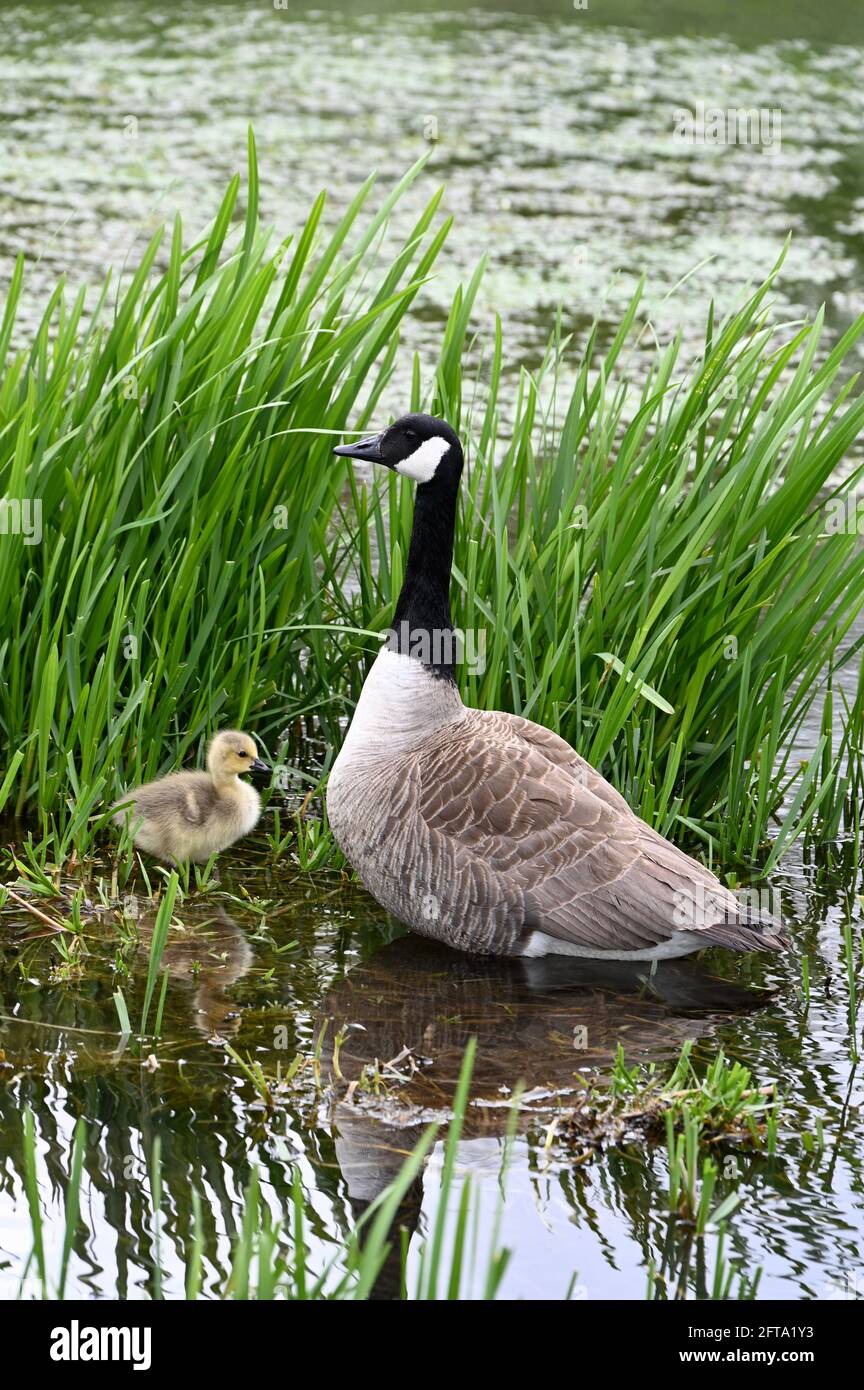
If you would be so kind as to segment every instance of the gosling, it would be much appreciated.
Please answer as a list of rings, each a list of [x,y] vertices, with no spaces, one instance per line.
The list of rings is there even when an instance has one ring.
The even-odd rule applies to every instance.
[[[114,823],[121,827],[128,822],[135,846],[167,863],[175,865],[185,861],[204,862],[250,832],[259,820],[261,806],[259,794],[253,787],[239,780],[239,774],[247,772],[267,773],[271,770],[257,755],[257,748],[251,737],[242,731],[226,730],[216,734],[209,744],[207,755],[207,771],[182,771],[133,789],[122,800],[123,809],[114,816]]]

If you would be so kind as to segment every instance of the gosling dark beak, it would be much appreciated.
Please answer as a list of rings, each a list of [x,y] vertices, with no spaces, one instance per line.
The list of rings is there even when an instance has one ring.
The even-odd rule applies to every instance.
[[[262,760],[256,757],[250,764],[249,769],[250,772],[264,774],[270,774],[271,770],[269,766]]]
[[[363,461],[386,463],[381,454],[381,445],[382,435],[378,434],[351,444],[347,444],[334,447],[333,452],[336,455]]]

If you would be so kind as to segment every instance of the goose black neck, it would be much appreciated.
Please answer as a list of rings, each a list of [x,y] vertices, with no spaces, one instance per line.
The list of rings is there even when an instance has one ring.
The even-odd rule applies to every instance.
[[[458,488],[458,478],[446,482],[435,480],[417,487],[412,533],[403,583],[396,606],[388,645],[393,650],[419,658],[435,676],[455,680],[456,644],[450,606],[450,587]]]

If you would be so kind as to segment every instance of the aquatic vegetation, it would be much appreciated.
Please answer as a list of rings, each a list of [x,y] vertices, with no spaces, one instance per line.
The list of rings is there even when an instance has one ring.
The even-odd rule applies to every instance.
[[[473,1042],[466,1048],[443,1149],[436,1215],[431,1230],[416,1239],[409,1277],[409,1237],[399,1221],[400,1206],[432,1150],[439,1126],[429,1125],[390,1184],[372,1201],[352,1231],[323,1263],[312,1260],[306,1233],[315,1217],[295,1166],[284,1219],[276,1219],[262,1199],[260,1169],[253,1165],[244,1193],[228,1274],[217,1296],[228,1299],[363,1300],[373,1295],[387,1257],[399,1260],[401,1298],[416,1300],[458,1300],[467,1287],[480,1288],[485,1300],[497,1297],[510,1259],[500,1237],[510,1151],[521,1097],[518,1088],[514,1091],[500,1169],[498,1200],[485,1255],[477,1249],[477,1206],[470,1176],[457,1179],[457,1153],[465,1121],[476,1049]],[[76,1125],[66,1192],[66,1226],[61,1269],[53,1285],[47,1269],[36,1176],[35,1141],[32,1112],[24,1110],[24,1153],[35,1262],[43,1297],[62,1297],[71,1252],[83,1215],[80,1193],[87,1125],[81,1119]],[[699,1140],[693,1136],[698,1123],[693,1117],[679,1141],[678,1165],[669,1194],[672,1211],[693,1216],[697,1232],[703,1236],[710,1225],[718,1227],[717,1269],[710,1298],[730,1298],[735,1269],[723,1257],[725,1222],[737,1203],[729,1196],[708,1216],[716,1171],[709,1159],[703,1166],[700,1194],[689,1208]],[[153,1239],[153,1297],[160,1298],[163,1284],[159,1250],[162,1224],[161,1144],[156,1136],[148,1165]],[[186,1267],[186,1297],[194,1300],[203,1294],[203,1254],[206,1244],[202,1215],[202,1194],[195,1191],[192,1198],[192,1232]],[[271,1109],[274,1103],[260,1068],[229,1049]],[[656,1296],[656,1268],[650,1267],[647,1297]],[[690,1065],[683,1056],[678,1067]]]
[[[726,1252],[728,1229],[726,1222],[721,1220],[718,1227],[717,1243],[713,1274],[703,1269],[704,1284],[700,1296],[713,1301],[751,1301],[756,1299],[763,1272],[760,1266],[751,1274],[729,1259]],[[646,1299],[650,1301],[666,1298],[667,1270],[659,1271],[653,1261],[649,1263]]]
[[[861,965],[860,959],[862,942],[859,937],[859,961],[855,960],[855,948],[851,921],[846,921],[843,927],[844,956],[849,999],[849,1032],[850,1048],[853,1061],[857,1063],[859,1059],[858,1044],[858,1013],[860,1001],[861,986],[859,980]]]
[[[431,1125],[405,1162],[396,1180],[372,1203],[346,1242],[318,1269],[311,1264],[305,1233],[311,1214],[296,1168],[292,1177],[290,1206],[285,1222],[275,1221],[261,1202],[259,1170],[254,1166],[244,1196],[239,1231],[233,1242],[230,1272],[220,1296],[232,1299],[367,1299],[372,1293],[393,1241],[399,1206],[432,1147],[437,1128]],[[452,1254],[445,1269],[442,1256],[447,1220],[446,1198],[454,1183],[455,1156],[467,1101],[474,1049],[467,1049],[445,1152],[441,1204],[432,1237],[422,1243],[414,1298],[433,1299],[439,1296],[458,1299],[463,1268],[476,1254],[465,1246],[466,1225],[471,1205],[470,1184],[463,1189],[453,1236]],[[69,1258],[83,1215],[80,1198],[86,1130],[85,1120],[77,1121],[66,1194],[66,1225],[61,1268],[53,1284],[47,1268],[36,1174],[35,1135],[32,1112],[24,1109],[24,1153],[28,1201],[33,1237],[33,1254],[43,1297],[63,1298]],[[152,1204],[154,1297],[161,1297],[162,1279],[159,1254],[161,1223],[161,1145],[157,1135],[148,1167]],[[201,1296],[204,1241],[201,1193],[193,1193],[193,1240],[187,1267],[186,1294],[191,1300]],[[506,1253],[497,1249],[497,1227],[486,1278],[486,1297],[494,1298],[506,1265]]]
[[[671,1075],[653,1065],[628,1067],[620,1042],[608,1085],[598,1087],[585,1078],[585,1098],[555,1127],[571,1141],[577,1141],[586,1155],[635,1136],[666,1137],[675,1197],[683,1188],[691,1202],[696,1192],[700,1150],[730,1141],[771,1152],[780,1105],[774,1086],[758,1087],[749,1068],[736,1061],[729,1061],[721,1048],[700,1075],[693,1065],[691,1041],[685,1041]]]
[[[274,743],[290,721],[308,714],[333,750],[401,581],[410,523],[410,488],[393,477],[369,490],[330,460],[332,433],[363,428],[373,419],[399,350],[399,325],[431,272],[447,232],[434,197],[385,265],[374,249],[395,203],[417,174],[413,169],[364,222],[372,185],[367,182],[330,238],[321,238],[322,194],[298,236],[275,245],[258,223],[258,173],[251,136],[246,217],[238,244],[229,235],[240,191],[235,177],[207,237],[189,246],[175,222],[166,271],[155,272],[159,232],[132,271],[86,320],[83,294],[70,304],[59,284],[28,352],[8,352],[0,382],[0,486],[8,497],[41,501],[42,542],[5,536],[0,565],[3,623],[0,727],[13,756],[0,781],[0,796],[19,813],[36,811],[54,863],[90,853],[122,788],[192,760],[216,722],[249,720]],[[843,370],[864,329],[859,317],[828,352],[821,343],[822,323],[772,325],[767,314],[773,275],[721,323],[709,308],[703,357],[682,362],[678,340],[657,345],[646,383],[634,396],[627,365],[647,335],[640,287],[605,348],[596,329],[577,344],[556,330],[540,368],[522,373],[514,400],[502,400],[503,331],[485,345],[469,335],[482,268],[455,296],[433,373],[415,363],[410,408],[429,407],[451,419],[467,442],[469,464],[457,540],[453,610],[474,654],[461,673],[468,702],[517,711],[559,730],[665,835],[701,839],[724,858],[772,867],[800,833],[831,840],[862,801],[862,683],[851,700],[836,689],[836,674],[862,652],[852,627],[864,603],[858,534],[834,523],[853,506],[864,467],[849,454],[864,424],[864,400]],[[290,845],[308,870],[335,854],[325,823],[305,817]],[[824,696],[823,736],[802,768],[792,751],[803,722]],[[6,306],[0,345],[7,350],[24,273],[19,263]]]
[[[36,1266],[43,1297],[53,1296],[59,1299],[64,1297],[70,1256],[80,1216],[80,1189],[83,1167],[86,1126],[83,1119],[79,1119],[75,1127],[70,1170],[65,1203],[65,1230],[62,1252],[62,1259],[55,1287],[52,1291],[49,1281],[43,1236],[43,1229],[37,1175],[35,1130],[32,1111],[27,1109],[23,1117],[25,1180],[30,1220],[33,1233],[33,1247],[32,1260]],[[26,1279],[29,1268],[29,1261],[22,1277],[22,1282]]]
[[[227,1295],[237,1240],[247,1231],[250,1296],[281,1260],[277,1294],[295,1288],[294,1183],[302,1185],[306,1288],[330,1265],[334,1286],[344,1273],[347,1244],[367,1203],[390,1185],[430,1119],[452,1115],[455,1077],[467,1038],[479,1040],[437,1272],[438,1298],[449,1286],[458,1223],[476,1266],[462,1265],[460,1289],[475,1298],[486,1285],[503,1132],[514,1111],[513,1082],[527,1078],[504,1193],[499,1256],[512,1249],[499,1289],[524,1291],[533,1265],[518,1232],[552,1222],[567,1256],[542,1282],[546,1297],[562,1297],[597,1214],[613,1229],[615,1242],[584,1294],[584,1268],[571,1295],[596,1297],[605,1288],[640,1296],[652,1260],[655,1297],[710,1297],[721,1230],[729,1232],[722,1286],[738,1297],[739,1275],[765,1263],[770,1292],[816,1289],[846,1260],[853,1235],[841,1194],[860,1176],[860,1117],[844,1045],[827,1066],[812,1041],[827,1025],[840,1041],[848,1025],[843,943],[814,964],[809,1030],[794,992],[794,960],[782,961],[783,995],[752,993],[766,966],[753,961],[746,990],[703,965],[660,967],[647,990],[637,980],[622,994],[575,971],[527,973],[509,963],[468,960],[408,937],[390,941],[352,882],[295,874],[290,885],[265,855],[255,872],[244,866],[197,901],[177,887],[172,922],[152,983],[146,1035],[140,1029],[160,901],[82,910],[86,977],[59,982],[48,968],[56,933],[33,939],[24,911],[3,919],[22,933],[3,937],[0,1108],[10,1201],[26,1212],[21,1116],[32,1110],[48,1283],[56,1285],[72,1146],[71,1122],[52,1147],[55,1084],[87,1126],[81,1209],[68,1280],[75,1293],[154,1297],[153,1140],[161,1136],[161,1286],[166,1297],[181,1297],[201,1242],[200,1297]],[[445,1146],[442,1136],[406,1194],[382,1274],[386,1297],[417,1296],[421,1242],[435,1227]],[[777,1275],[790,1219],[810,1220],[829,1252],[815,1270]],[[123,1264],[108,1262],[91,1283],[85,1252],[108,1230],[121,1242]],[[18,1228],[11,1235],[12,1294],[31,1252]],[[673,1150],[687,1134],[673,1209],[667,1114],[674,1124]],[[152,1036],[165,972],[170,972],[160,1037]],[[573,1045],[572,1024],[587,1025],[588,1051]],[[767,1198],[779,1213],[769,1233],[762,1219]],[[246,1205],[254,1168],[260,1170],[253,1212]],[[24,1294],[40,1294],[32,1258]],[[122,991],[125,1019],[111,999]]]
[[[371,184],[327,237],[319,199],[296,239],[276,246],[258,225],[254,146],[244,223],[235,179],[209,235],[191,246],[176,224],[163,273],[154,242],[92,318],[58,286],[29,349],[8,354],[0,381],[0,492],[43,501],[43,543],[8,534],[0,551],[0,730],[10,755],[0,774],[0,806],[26,817],[3,828],[3,958],[17,1010],[3,1006],[2,1104],[12,1196],[26,1192],[34,1237],[26,1279],[53,1295],[70,1283],[90,1222],[137,1232],[130,1262],[92,1286],[104,1293],[165,1289],[163,1262],[184,1267],[188,1296],[365,1297],[388,1261],[412,1298],[502,1287],[507,1252],[496,1239],[470,1272],[479,1190],[457,1171],[428,1231],[402,1236],[392,1219],[430,1149],[356,1230],[328,1136],[315,1126],[281,1159],[265,1151],[290,1107],[317,1102],[348,1067],[351,1036],[326,1053],[319,1004],[336,977],[393,934],[344,874],[318,793],[402,578],[412,495],[393,478],[369,487],[328,459],[333,434],[379,423],[403,322],[444,244],[436,196],[398,247],[379,244],[390,211],[413,174],[369,216]],[[770,324],[770,280],[722,324],[709,311],[704,356],[691,363],[675,341],[648,349],[648,316],[637,292],[616,331],[570,342],[558,329],[540,366],[503,386],[507,350],[500,325],[488,345],[471,335],[479,275],[455,296],[436,364],[415,363],[410,405],[440,410],[458,424],[470,452],[456,557],[454,608],[477,656],[460,673],[469,702],[515,710],[561,730],[667,836],[698,841],[729,884],[774,871],[796,838],[806,835],[807,909],[795,909],[803,964],[787,976],[778,1029],[727,1025],[723,1045],[780,1082],[792,1118],[746,1068],[715,1053],[652,1072],[618,1063],[583,1113],[568,1099],[543,1157],[577,1219],[595,1220],[578,1175],[602,1153],[620,1247],[649,1270],[655,1297],[675,1287],[707,1297],[755,1297],[761,1175],[770,1168],[780,1242],[790,1223],[819,1229],[811,1277],[773,1244],[766,1278],[799,1295],[851,1258],[843,1196],[860,1182],[858,1117],[843,1068],[860,1050],[860,861],[864,768],[860,537],[833,525],[861,487],[862,398],[847,368],[863,334],[860,320],[826,350],[820,324]],[[289,778],[277,784],[241,875],[226,892],[213,865],[165,874],[109,832],[110,802],[129,784],[198,761],[208,732],[247,717]],[[242,914],[238,952],[253,941],[214,1007],[205,976],[222,968],[194,938],[178,966],[171,916],[178,907]],[[48,1242],[44,1154],[56,1103],[43,1084],[50,1066],[63,1076],[71,1116],[97,1114],[92,1130],[77,1124],[50,1179],[65,1202],[65,1251]],[[495,1010],[492,1033],[566,1053],[570,1075],[583,1061],[544,1013],[539,1044],[494,975],[461,1002],[465,1018]],[[357,1112],[401,1093],[377,1046],[357,1085]],[[194,1112],[231,1141],[220,1205],[204,1195],[224,1156],[202,1123],[183,1136],[162,1118]],[[460,1028],[452,997],[429,1019],[439,1047]],[[129,891],[153,900],[150,938],[120,903]],[[827,902],[843,925],[830,958],[816,948]],[[306,921],[279,921],[300,878],[312,901]],[[284,1064],[267,1059],[275,1019],[291,1037]],[[635,353],[654,362],[644,391],[628,384]],[[80,1199],[103,1170],[112,1210]],[[380,981],[367,998],[369,1043],[379,1020]],[[294,1164],[298,1152],[322,1164],[308,1185]],[[726,1180],[728,1158],[753,1164],[736,1183]],[[675,1019],[670,1035],[675,1056],[691,1020]],[[0,333],[8,345],[20,273]],[[644,1014],[636,1032],[662,1034],[662,1022]],[[274,879],[249,891],[250,863]],[[803,766],[797,741],[817,726]],[[126,1175],[146,1149],[146,1173]],[[829,1033],[845,1046],[819,1052]]]
[[[17,264],[0,330],[0,489],[11,498],[38,500],[42,536],[7,535],[0,556],[3,614],[0,720],[5,745],[22,754],[1,783],[18,813],[38,808],[43,830],[57,829],[57,859],[87,851],[105,819],[100,810],[124,789],[185,761],[228,708],[238,726],[266,707],[270,728],[279,727],[287,706],[333,699],[323,636],[332,615],[319,575],[332,569],[334,546],[327,524],[342,479],[329,464],[330,433],[360,425],[373,411],[398,349],[398,327],[434,263],[448,228],[436,224],[438,193],[382,267],[375,248],[394,203],[416,175],[416,168],[361,222],[374,182],[368,179],[329,239],[320,237],[323,193],[297,236],[277,243],[258,225],[258,169],[251,134],[246,213],[240,244],[229,238],[241,186],[234,178],[207,237],[189,246],[176,220],[165,273],[152,269],[164,234],[157,231],[131,276],[106,283],[99,304],[85,321],[83,292],[69,305],[61,282],[46,308],[30,352],[7,352],[25,267]],[[303,671],[300,656],[308,644],[314,665]]]
[[[288,1091],[297,1075],[311,1060],[298,1054],[284,1070],[280,1061],[274,1077],[269,1077],[258,1060],[250,1056],[242,1057],[230,1044],[226,1043],[225,1049],[255,1090],[269,1112],[277,1108],[277,1098]]]
[[[150,946],[147,975],[140,1027],[141,1034],[146,1034],[150,1009],[169,932],[178,884],[176,873],[172,873],[163,896],[159,903]],[[161,1023],[168,978],[167,970],[162,977],[162,985],[155,1023],[154,1032],[157,1037],[161,1031]]]
[[[709,1225],[716,1225],[735,1210],[740,1200],[736,1193],[730,1193],[713,1211],[711,1206],[718,1176],[717,1164],[710,1158],[699,1159],[700,1126],[695,1116],[686,1116],[681,1133],[676,1134],[671,1111],[667,1111],[666,1120],[669,1179],[669,1211],[693,1220],[697,1234],[704,1234]]]

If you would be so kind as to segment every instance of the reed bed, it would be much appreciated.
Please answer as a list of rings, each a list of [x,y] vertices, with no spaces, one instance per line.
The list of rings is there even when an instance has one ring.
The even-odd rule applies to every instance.
[[[447,238],[436,192],[407,237],[383,257],[380,242],[395,204],[421,171],[419,164],[370,212],[371,179],[330,234],[323,234],[323,193],[297,235],[280,240],[258,223],[258,167],[251,134],[244,225],[233,235],[241,179],[232,180],[209,234],[190,244],[175,221],[163,270],[155,269],[164,237],[159,232],[122,283],[109,278],[94,311],[59,284],[28,349],[10,349],[24,269],[18,264],[0,329],[0,488],[7,499],[41,500],[43,540],[0,535],[0,726],[9,760],[0,774],[0,804],[39,820],[43,858],[88,854],[123,788],[194,759],[217,724],[247,725],[271,743],[301,715],[315,721],[328,750],[310,785],[325,775],[400,585],[410,528],[412,488],[391,476],[367,486],[329,456],[334,433],[382,422],[380,403],[399,353],[399,332]],[[444,413],[463,434],[468,460],[454,570],[454,618],[485,654],[461,679],[470,703],[515,710],[561,731],[666,835],[702,839],[712,854],[770,869],[802,832],[830,841],[853,823],[864,792],[860,613],[864,604],[864,572],[856,527],[831,525],[844,507],[852,517],[864,467],[852,454],[864,424],[864,400],[846,360],[864,330],[861,317],[827,350],[820,321],[778,326],[769,316],[773,275],[722,322],[709,306],[702,358],[682,363],[679,341],[657,345],[641,387],[632,387],[633,363],[650,330],[639,286],[612,340],[570,341],[559,322],[539,371],[522,370],[504,402],[505,346],[500,322],[486,344],[471,334],[482,269],[455,297],[433,367],[414,360],[410,407]],[[310,842],[308,824],[295,841],[319,868],[337,855],[325,829]],[[795,741],[821,708],[822,734],[802,762]],[[844,666],[858,669],[857,688],[843,696],[835,678]],[[296,838],[277,833],[275,841],[289,854]]]
[[[331,235],[321,235],[322,193],[298,235],[277,243],[258,225],[258,173],[251,135],[245,226],[239,245],[227,245],[241,185],[232,180],[208,237],[187,247],[179,220],[174,223],[166,271],[153,271],[164,233],[156,233],[127,283],[105,285],[98,308],[84,321],[84,293],[68,303],[62,283],[52,297],[30,350],[8,352],[24,270],[18,262],[0,333],[0,487],[8,498],[40,500],[44,533],[40,545],[10,533],[0,543],[3,745],[20,756],[5,791],[8,810],[38,812],[44,829],[56,828],[58,856],[91,844],[94,816],[122,788],[185,760],[216,723],[257,724],[264,710],[278,721],[304,700],[325,697],[330,686],[317,630],[330,619],[320,568],[327,566],[329,517],[343,479],[328,459],[332,433],[368,420],[398,352],[398,327],[434,263],[447,230],[433,197],[408,237],[382,268],[375,250],[394,203],[419,171],[415,169],[367,216],[372,180],[366,182]],[[300,647],[310,644],[312,665],[304,671]]]

